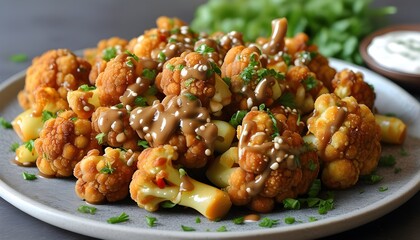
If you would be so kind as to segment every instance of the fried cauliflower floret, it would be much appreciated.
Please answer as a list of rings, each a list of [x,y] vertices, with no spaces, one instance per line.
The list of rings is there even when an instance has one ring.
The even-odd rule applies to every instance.
[[[154,148],[149,148],[143,151],[138,158],[137,165],[138,169],[134,174],[130,186],[130,190],[131,198],[137,202],[138,206],[148,211],[157,211],[161,203],[167,201],[183,206],[193,208],[211,220],[221,219],[229,210],[231,206],[231,202],[228,195],[223,191],[209,185],[199,182],[188,176],[184,170],[177,167],[178,154],[175,148],[169,145],[164,145]]]
[[[181,93],[189,93],[199,98],[204,106],[206,106],[215,93],[215,75],[213,67],[207,58],[196,52],[192,52],[185,55],[185,57],[179,57],[173,58],[166,62],[162,73],[157,76],[156,81],[158,88],[160,88],[165,95],[180,95]]]
[[[136,151],[141,149],[138,145],[139,138],[136,132],[130,127],[129,120],[130,115],[126,109],[122,109],[103,107],[98,107],[92,116],[92,129],[99,143],[105,145],[113,147],[121,147],[125,149],[130,149]]]
[[[104,71],[100,73],[96,81],[96,86],[98,90],[98,95],[101,106],[112,106],[120,103],[120,98],[131,84],[135,83],[137,78],[141,76],[143,70],[143,66],[139,61],[138,57],[132,54],[127,53],[123,53],[108,62],[106,67]]]
[[[359,104],[365,104],[369,109],[373,109],[375,98],[375,93],[373,89],[369,84],[364,81],[363,74],[359,72],[356,73],[349,69],[345,69],[337,73],[332,81],[332,85],[334,92],[338,97],[343,98],[351,96],[355,98]]]
[[[86,154],[90,149],[100,149],[92,130],[90,121],[85,119],[75,119],[76,115],[71,111],[66,111],[59,114],[57,118],[51,119],[44,123],[44,128],[41,130],[39,138],[35,140],[35,148],[39,155],[36,161],[36,164],[39,170],[43,175],[51,177],[67,177],[72,175],[75,166]]]
[[[271,212],[276,203],[280,203],[287,198],[293,198],[306,193],[318,174],[319,168],[318,158],[315,149],[309,147],[304,142],[301,136],[296,132],[289,130],[287,113],[273,113],[269,110],[265,111],[253,109],[247,114],[238,128],[238,136],[239,140],[238,147],[233,147],[224,153],[211,164],[206,174],[213,183],[220,187],[225,187],[234,205],[245,205],[254,211],[263,212]]]
[[[64,110],[68,110],[69,108],[68,102],[60,96],[56,89],[48,87],[42,87],[44,88],[39,88],[33,93],[34,99],[35,100],[33,105],[32,106],[33,111],[32,113],[34,117],[36,117],[41,116],[43,111],[49,111],[53,113],[56,113],[57,111]]]
[[[284,76],[272,69],[264,68],[260,58],[260,49],[256,46],[247,47],[243,46],[236,46],[229,50],[225,57],[224,63],[221,68],[222,78],[230,80],[230,89],[232,93],[232,109],[250,109],[263,103],[269,107],[281,94],[281,90],[278,82],[283,80]]]
[[[76,113],[79,118],[89,119],[92,115],[95,110],[100,106],[98,92],[96,88],[85,85],[78,89],[74,91],[70,91],[67,96],[67,100],[70,109]]]
[[[156,23],[158,29],[170,30],[179,28],[187,25],[187,23],[178,18],[174,17],[172,18],[165,16],[161,16],[157,18]]]
[[[105,153],[101,156],[99,151],[96,149],[91,150],[81,161],[77,163],[74,169],[74,175],[77,179],[75,187],[75,191],[78,197],[89,203],[96,204],[107,202],[115,202],[125,199],[129,193],[129,186],[133,174],[136,169],[136,163],[139,153],[135,153],[131,151],[127,152],[120,150],[122,149],[105,148]]]
[[[199,168],[204,167],[213,154],[215,142],[218,136],[218,130],[217,125],[211,122],[210,114],[207,108],[203,107],[199,99],[186,94],[178,96],[167,96],[161,103],[157,101],[151,106],[139,107],[132,110],[130,114],[130,125],[137,133],[141,139],[145,139],[149,144],[149,146],[156,147],[167,144],[170,144],[177,147],[179,155],[179,163],[188,168]]]
[[[117,37],[112,37],[108,39],[104,39],[99,41],[96,48],[88,51],[85,51],[84,54],[92,66],[92,70],[90,71],[89,78],[90,84],[95,85],[96,80],[99,74],[99,73],[103,72],[106,66],[107,62],[114,58],[119,54],[123,52],[127,49],[128,41],[124,39]],[[88,55],[94,55],[91,57]]]
[[[363,104],[359,104],[354,97],[346,97],[341,99],[334,94],[323,94],[316,100],[314,113],[307,121],[308,129],[314,136],[313,142],[316,146],[318,150],[318,154],[323,163],[322,176],[322,180],[324,185],[330,188],[343,189],[353,186],[357,181],[360,175],[366,175],[371,173],[376,167],[380,157],[381,148],[380,141],[380,129],[375,121],[375,117],[367,106]]]
[[[313,109],[313,105],[316,98],[322,94],[328,93],[328,89],[324,87],[322,82],[317,79],[315,74],[310,71],[306,66],[293,66],[287,71],[285,84],[286,88],[285,92],[289,92],[292,93],[295,106],[298,109],[304,114],[311,112]]]
[[[58,49],[56,50],[50,50],[35,58],[34,59],[31,66],[27,70],[25,81],[25,86],[23,90],[19,92],[18,97],[19,103],[24,109],[28,109],[35,103],[34,94],[39,88],[49,87],[55,89],[59,94],[61,98],[66,99],[67,93],[68,91],[77,89],[80,85],[88,83],[88,76],[92,66],[86,61],[78,57],[68,49]]]
[[[320,80],[329,91],[332,92],[333,90],[332,86],[332,82],[331,82],[336,74],[336,70],[332,67],[329,64],[329,62],[327,58],[318,52],[316,52],[316,55],[312,59],[307,65],[308,68],[313,72],[314,72],[318,80]]]

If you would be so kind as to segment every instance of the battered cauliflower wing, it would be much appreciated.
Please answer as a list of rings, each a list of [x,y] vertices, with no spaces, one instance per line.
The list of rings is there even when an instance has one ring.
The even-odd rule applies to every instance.
[[[354,97],[346,97],[341,99],[334,94],[323,94],[315,102],[315,109],[313,114],[307,121],[309,131],[315,138],[311,140],[317,147],[319,156],[322,161],[322,181],[324,185],[330,188],[343,189],[348,188],[356,184],[360,175],[366,175],[371,173],[376,167],[379,160],[381,151],[380,138],[380,129],[375,121],[375,117],[367,106],[363,104],[359,104]]]
[[[265,111],[252,109],[244,118],[237,131],[239,140],[238,147],[233,147],[224,153],[210,165],[206,175],[213,183],[220,187],[225,187],[234,205],[245,205],[256,212],[271,212],[276,203],[280,203],[287,198],[293,198],[306,193],[318,174],[319,168],[318,158],[315,149],[308,146],[297,132],[292,131],[296,126],[288,126],[290,115],[297,115],[291,112],[273,113],[269,110]],[[292,125],[297,125],[295,121]],[[290,118],[296,119],[294,116]]]
[[[136,132],[130,127],[129,122],[129,117],[130,115],[126,109],[111,108],[105,107],[100,107],[92,114],[92,129],[99,143],[99,144],[114,147],[121,147],[125,149],[130,149],[134,151],[140,150],[140,146],[138,146],[138,141],[140,140]]]
[[[113,149],[109,147],[105,149],[105,153],[101,156],[99,151],[95,149],[88,152],[88,153],[81,161],[77,163],[74,169],[74,175],[77,179],[75,187],[75,191],[78,197],[90,203],[95,204],[106,202],[115,202],[125,199],[129,193],[129,186],[133,174],[136,169],[136,164],[139,153],[131,151],[123,151],[120,149]]]
[[[59,114],[57,118],[53,118],[45,122],[44,126],[40,133],[40,137],[35,140],[35,148],[39,156],[36,161],[36,164],[39,170],[43,175],[51,177],[67,177],[72,176],[74,167],[86,154],[90,149],[100,149],[92,130],[90,121],[85,119],[78,119],[73,111],[66,111]]]
[[[61,98],[66,99],[67,93],[68,91],[77,89],[80,85],[88,83],[88,78],[91,66],[87,61],[77,57],[74,53],[67,49],[58,49],[56,50],[50,50],[35,58],[26,73],[25,86],[23,90],[19,92],[18,97],[19,103],[24,109],[28,109],[35,103],[34,94],[39,88],[49,87],[57,91]]]
[[[364,104],[372,110],[374,105],[375,97],[375,93],[373,89],[369,84],[364,81],[363,74],[359,72],[356,73],[349,69],[345,69],[337,73],[332,81],[332,85],[334,92],[338,97],[343,98],[350,96],[355,98],[359,104]]]
[[[148,211],[157,211],[161,203],[166,201],[195,209],[207,218],[211,220],[216,220],[222,218],[229,210],[231,206],[231,202],[228,195],[224,192],[212,186],[199,182],[188,176],[184,170],[177,167],[178,154],[175,147],[168,145],[165,145],[154,148],[149,148],[143,151],[139,156],[137,164],[138,169],[134,174],[130,186],[130,190],[131,198],[137,202],[138,206]]]

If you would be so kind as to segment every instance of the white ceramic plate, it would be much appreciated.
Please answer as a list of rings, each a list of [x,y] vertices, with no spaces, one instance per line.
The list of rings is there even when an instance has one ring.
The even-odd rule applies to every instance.
[[[376,105],[381,113],[394,113],[404,119],[409,126],[409,137],[403,146],[410,156],[400,156],[401,146],[384,146],[384,154],[394,154],[397,158],[397,166],[403,170],[396,175],[393,168],[379,168],[377,172],[385,178],[376,185],[359,184],[350,190],[335,192],[335,209],[324,215],[319,215],[316,209],[304,209],[295,211],[278,209],[273,213],[261,216],[280,220],[278,225],[272,228],[260,228],[257,222],[236,225],[231,222],[234,217],[243,216],[249,213],[246,209],[233,209],[225,219],[219,222],[210,222],[191,209],[177,208],[150,213],[138,208],[131,199],[118,204],[97,206],[97,213],[93,215],[78,213],[77,208],[84,203],[74,193],[74,179],[47,179],[40,177],[34,181],[24,181],[21,175],[23,171],[38,174],[37,168],[25,168],[14,165],[12,161],[14,154],[9,150],[12,143],[19,140],[12,130],[0,130],[0,196],[18,208],[34,217],[56,226],[82,234],[103,239],[191,239],[278,239],[282,238],[293,239],[311,239],[344,231],[376,219],[398,207],[419,191],[420,187],[420,137],[420,105],[415,99],[392,82],[366,69],[333,59],[330,63],[338,69],[349,68],[363,72],[367,81],[373,84],[377,93]],[[24,73],[19,73],[0,85],[0,115],[11,120],[22,111],[17,102],[16,97],[17,92],[24,87]],[[131,218],[128,222],[112,225],[105,222],[109,217],[116,216],[125,211]],[[146,225],[145,216],[153,216],[157,218],[157,225],[151,228]],[[284,217],[292,216],[301,222],[290,225],[284,224]],[[196,232],[182,232],[181,224],[195,228]],[[229,232],[215,232],[220,226],[226,226]],[[317,222],[309,222],[309,216],[318,218]],[[388,191],[380,192],[378,187],[387,187]],[[201,223],[195,223],[197,217],[201,218]]]

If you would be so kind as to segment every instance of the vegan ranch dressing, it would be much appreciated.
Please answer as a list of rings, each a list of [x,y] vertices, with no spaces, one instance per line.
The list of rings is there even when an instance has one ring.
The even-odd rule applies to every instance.
[[[397,71],[413,74],[420,74],[420,32],[412,31],[395,31],[375,37],[368,47],[367,52],[379,65]]]

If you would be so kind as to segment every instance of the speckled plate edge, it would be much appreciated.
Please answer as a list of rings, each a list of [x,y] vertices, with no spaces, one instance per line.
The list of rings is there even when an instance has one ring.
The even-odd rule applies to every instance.
[[[398,207],[419,191],[420,187],[420,173],[419,171],[399,189],[392,194],[366,207],[349,212],[338,216],[328,217],[317,222],[291,225],[286,228],[278,228],[254,230],[239,232],[227,232],[223,233],[205,232],[194,233],[137,228],[120,225],[113,225],[84,218],[60,211],[50,206],[45,205],[17,191],[0,178],[0,194],[4,199],[23,211],[37,218],[55,226],[86,235],[106,239],[141,237],[145,239],[255,239],[263,237],[267,239],[277,239],[284,236],[290,239],[315,238],[336,233],[356,227],[382,216]],[[375,86],[379,97],[379,109],[389,107],[390,103],[380,97],[387,98],[389,94],[398,95],[399,102],[408,102],[409,107],[398,113],[411,127],[409,133],[416,138],[420,138],[419,122],[420,116],[420,107],[418,101],[396,85],[388,80],[366,69],[337,60],[332,59],[331,64],[338,69],[348,68],[361,71],[365,74],[365,78]],[[13,76],[0,85],[0,93],[24,78],[24,71]],[[331,224],[335,225],[331,229]]]

